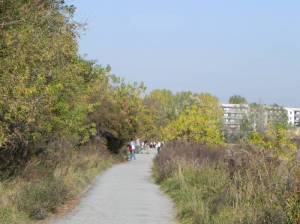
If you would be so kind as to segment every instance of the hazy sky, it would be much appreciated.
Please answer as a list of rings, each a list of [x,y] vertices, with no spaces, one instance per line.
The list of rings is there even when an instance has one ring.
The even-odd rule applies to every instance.
[[[80,53],[90,59],[94,59],[103,65],[110,64],[115,74],[123,77],[128,81],[143,81],[150,90],[157,88],[166,88],[175,91],[190,90],[196,92],[209,92],[217,96],[225,103],[232,94],[239,94],[246,97],[251,102],[255,101],[265,103],[277,103],[288,106],[300,106],[300,0],[280,0],[152,0],[69,0],[68,3],[74,4],[77,8],[76,21],[88,23],[87,29],[80,39]]]

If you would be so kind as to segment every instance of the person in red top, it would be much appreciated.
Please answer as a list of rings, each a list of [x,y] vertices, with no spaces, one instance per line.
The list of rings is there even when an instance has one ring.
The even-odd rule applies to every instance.
[[[131,144],[129,144],[127,145],[128,155],[128,160],[131,160],[132,158],[132,151],[133,153],[132,149]]]

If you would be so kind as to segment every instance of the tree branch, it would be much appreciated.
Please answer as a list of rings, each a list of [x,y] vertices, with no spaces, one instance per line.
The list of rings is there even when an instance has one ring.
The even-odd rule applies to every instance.
[[[24,22],[24,20],[22,19],[18,20],[17,20],[5,23],[6,22],[2,22],[0,26],[2,28],[5,26],[7,26],[15,24],[22,22]]]

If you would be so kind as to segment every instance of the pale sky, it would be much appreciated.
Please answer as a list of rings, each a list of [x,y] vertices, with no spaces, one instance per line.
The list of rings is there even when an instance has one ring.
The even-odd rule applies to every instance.
[[[239,94],[247,98],[249,102],[276,103],[287,106],[300,107],[300,1],[281,0],[165,0],[68,0],[67,2],[73,4],[77,7],[76,20],[80,22],[87,22],[87,29],[79,40],[80,54],[89,59],[93,59],[102,65],[111,64],[113,72],[131,82],[136,81],[145,83],[149,90],[160,88],[164,88],[176,91],[189,90],[195,92],[209,92],[218,97],[222,102],[226,102],[231,95]]]

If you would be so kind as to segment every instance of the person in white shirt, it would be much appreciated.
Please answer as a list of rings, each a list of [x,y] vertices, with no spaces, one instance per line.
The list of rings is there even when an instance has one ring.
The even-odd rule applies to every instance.
[[[162,147],[161,142],[158,142],[156,146],[157,146],[157,153],[159,153],[161,149],[161,145]]]
[[[131,156],[131,160],[136,160],[136,154],[135,156],[136,152],[136,149],[135,144],[132,140],[131,145],[131,151],[132,149]]]

